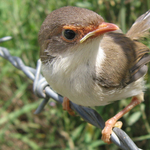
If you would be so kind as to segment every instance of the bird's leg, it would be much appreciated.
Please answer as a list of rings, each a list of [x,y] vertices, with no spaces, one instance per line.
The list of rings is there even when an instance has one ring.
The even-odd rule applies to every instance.
[[[137,105],[141,103],[144,99],[144,94],[142,93],[138,95],[133,97],[132,98],[131,103],[123,109],[123,110],[116,114],[116,115],[105,122],[105,126],[103,130],[102,131],[102,140],[106,143],[110,144],[111,143],[110,138],[111,132],[112,134],[112,129],[120,118],[125,114],[128,112]]]
[[[63,110],[66,110],[70,115],[74,116],[75,114],[75,113],[70,107],[70,100],[66,97],[64,97],[63,100],[62,107],[63,105]]]

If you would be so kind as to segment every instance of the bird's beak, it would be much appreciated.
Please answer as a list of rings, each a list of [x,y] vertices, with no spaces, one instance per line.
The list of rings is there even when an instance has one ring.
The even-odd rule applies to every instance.
[[[118,30],[120,28],[116,25],[111,23],[108,23],[104,22],[100,24],[97,29],[90,32],[85,35],[80,41],[80,43],[82,43],[88,39],[89,37],[93,36],[97,36],[103,34],[107,32]]]

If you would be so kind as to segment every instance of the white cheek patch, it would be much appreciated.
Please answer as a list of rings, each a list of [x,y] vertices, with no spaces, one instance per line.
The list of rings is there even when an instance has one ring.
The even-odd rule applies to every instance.
[[[96,65],[95,63],[96,68],[95,66],[96,70],[96,72],[100,72],[101,71],[101,67],[102,63],[104,63],[106,56],[102,48],[99,46],[99,48],[96,59]]]

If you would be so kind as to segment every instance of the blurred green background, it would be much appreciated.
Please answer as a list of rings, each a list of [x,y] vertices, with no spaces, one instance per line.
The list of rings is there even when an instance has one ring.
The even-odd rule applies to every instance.
[[[62,110],[62,106],[58,104],[51,105],[47,105],[42,113],[38,115],[33,114],[38,105],[41,100],[34,95],[32,91],[32,81],[25,76],[22,72],[14,67],[7,61],[0,57],[0,135],[0,150],[49,150],[53,149],[64,150],[97,150],[101,149],[108,150],[120,150],[114,144],[108,145],[104,144],[101,140],[101,131],[95,127],[85,122],[79,116],[73,117]],[[104,17],[106,21],[115,23],[120,26],[124,33],[128,30],[136,18],[150,9],[150,0],[71,0],[5,0],[0,0],[0,37],[9,36],[13,36],[12,40],[4,43],[0,43],[0,45],[9,49],[11,54],[22,58],[25,64],[32,67],[36,68],[36,63],[39,57],[39,46],[37,40],[38,32],[42,23],[47,15],[52,11],[63,6],[69,5],[87,8],[100,14]],[[123,128],[141,149],[150,149],[150,77],[150,69],[146,77],[146,84],[147,88],[145,96],[145,102],[135,108],[121,119],[124,123]],[[119,101],[104,107],[97,108],[97,110],[103,117],[105,121],[114,115],[123,108],[130,102],[130,99]],[[150,47],[150,40],[145,39],[144,43]]]

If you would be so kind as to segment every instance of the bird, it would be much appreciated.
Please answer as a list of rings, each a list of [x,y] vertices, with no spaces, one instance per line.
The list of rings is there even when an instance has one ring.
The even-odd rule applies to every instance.
[[[149,48],[140,41],[149,35],[150,23],[150,10],[149,10],[138,18],[137,19],[125,35],[118,26],[112,23],[105,22],[102,16],[91,10],[73,6],[65,6],[51,12],[46,18],[41,26],[38,36],[38,40],[40,47],[40,58],[42,62],[42,72],[47,81],[52,89],[64,97],[63,107],[65,107],[71,112],[69,105],[70,101],[76,104],[87,107],[104,106],[119,100],[125,99],[131,97],[131,102],[122,110],[114,116],[106,121],[104,129],[102,131],[102,140],[106,143],[110,144],[111,142],[110,138],[113,127],[117,124],[119,119],[137,105],[144,101],[145,81],[144,77],[146,74],[148,69],[147,65],[150,61]]]

